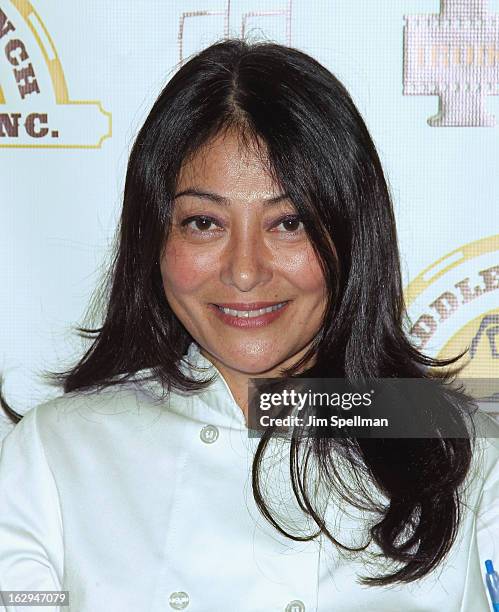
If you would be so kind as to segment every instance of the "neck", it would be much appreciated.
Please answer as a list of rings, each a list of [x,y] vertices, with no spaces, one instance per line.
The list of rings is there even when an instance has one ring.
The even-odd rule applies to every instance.
[[[202,348],[200,350],[201,354],[212,363],[219,371],[224,378],[237,404],[241,408],[247,423],[248,419],[248,387],[249,379],[256,378],[274,378],[282,376],[280,371],[288,368],[300,360],[309,348],[309,344],[298,353],[263,372],[255,373],[248,373],[230,367],[212,355],[208,353]],[[312,366],[316,360],[315,355],[311,360],[300,368],[299,373]]]

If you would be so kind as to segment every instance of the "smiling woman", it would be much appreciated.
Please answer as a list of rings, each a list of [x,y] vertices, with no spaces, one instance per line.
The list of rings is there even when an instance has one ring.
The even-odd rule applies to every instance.
[[[186,330],[201,346],[201,352],[222,374],[246,415],[248,377],[272,377],[304,356],[321,325],[326,305],[327,288],[321,267],[300,217],[290,199],[284,195],[268,173],[259,150],[243,148],[238,131],[230,130],[219,135],[206,146],[199,149],[181,169],[175,197],[172,226],[161,257],[161,273],[166,297],[170,306]]]
[[[346,89],[325,67],[301,51],[276,44],[227,39],[209,47],[187,61],[163,89],[138,134],[129,159],[122,212],[113,262],[95,304],[102,306],[103,321],[78,330],[93,343],[70,371],[48,375],[65,393],[20,415],[2,403],[17,425],[3,441],[0,463],[0,590],[68,590],[72,609],[82,612],[177,609],[220,612],[419,611],[484,612],[488,607],[479,556],[498,535],[499,482],[497,426],[488,423],[489,438],[361,439],[314,434],[281,439],[270,426],[260,438],[249,435],[247,391],[250,378],[420,378],[449,381],[452,373],[437,375],[438,368],[454,364],[462,355],[446,360],[432,359],[416,349],[408,337],[393,207],[378,155],[364,122]],[[435,384],[438,405],[453,411],[455,422],[464,426],[473,401],[461,391],[451,391]]]

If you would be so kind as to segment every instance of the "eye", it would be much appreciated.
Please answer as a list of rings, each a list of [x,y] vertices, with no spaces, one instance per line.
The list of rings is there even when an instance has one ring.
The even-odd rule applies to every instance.
[[[192,217],[187,218],[181,222],[181,226],[186,228],[190,230],[195,233],[207,233],[210,229],[210,224],[217,224],[216,220],[210,217],[202,215],[190,216]]]
[[[300,233],[304,230],[303,222],[298,215],[288,215],[280,219],[273,227],[278,227],[281,225],[285,228],[284,231],[277,233],[290,234],[292,235]],[[299,227],[301,223],[302,227]]]

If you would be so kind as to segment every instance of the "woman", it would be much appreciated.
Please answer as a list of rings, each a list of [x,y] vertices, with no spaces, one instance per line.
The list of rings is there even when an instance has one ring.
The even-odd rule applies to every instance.
[[[248,436],[248,379],[286,376],[431,378],[429,367],[449,366],[463,356],[438,361],[420,353],[408,340],[393,210],[383,173],[373,142],[347,91],[329,71],[301,51],[274,44],[227,40],[210,46],[187,62],[165,86],[136,138],[129,160],[117,250],[108,279],[104,323],[95,330],[81,328],[94,342],[74,368],[52,376],[65,393],[29,411],[4,441],[0,466],[2,501],[0,513],[0,587],[4,590],[68,590],[71,611],[165,610],[261,612],[442,610],[480,612],[488,609],[477,545],[477,523],[480,519],[487,542],[498,531],[494,507],[499,497],[498,445],[494,440],[444,439],[367,440],[312,436],[288,441],[267,431],[261,438]],[[456,414],[465,414],[469,397],[455,393]]]

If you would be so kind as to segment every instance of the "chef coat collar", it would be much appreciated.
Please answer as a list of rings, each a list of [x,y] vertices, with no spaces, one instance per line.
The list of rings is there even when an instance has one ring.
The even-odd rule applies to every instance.
[[[152,395],[154,402],[158,401],[171,411],[191,419],[208,424],[235,429],[250,433],[242,410],[235,400],[226,380],[217,367],[201,354],[199,345],[193,340],[179,363],[179,370],[185,375],[194,380],[207,380],[214,376],[213,382],[203,389],[195,391],[182,391],[176,388],[165,398],[163,384],[154,375],[151,369],[138,370],[132,379],[141,386],[143,390]]]
[[[211,385],[201,391],[189,392],[189,396],[198,398],[198,403],[190,402],[190,410],[195,409],[196,403],[199,407],[199,399],[212,413],[212,420],[217,422],[213,424],[228,425],[242,429],[247,429],[246,419],[242,410],[235,400],[233,394],[220,370],[201,353],[199,345],[193,341],[179,364],[180,370],[185,374],[196,380],[207,380],[214,375],[215,379]]]

